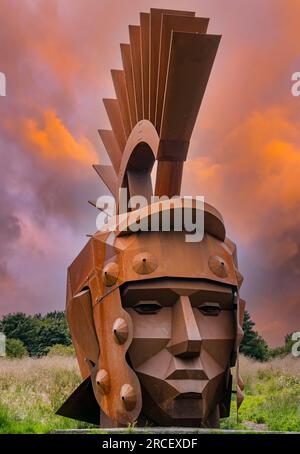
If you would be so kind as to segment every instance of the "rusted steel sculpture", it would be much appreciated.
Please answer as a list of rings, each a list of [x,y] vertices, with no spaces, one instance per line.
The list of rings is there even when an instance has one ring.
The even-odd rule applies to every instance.
[[[227,238],[222,217],[216,209],[204,203],[204,236],[201,242],[185,242],[185,231],[166,231],[131,232],[130,225],[137,220],[148,221],[149,207],[116,216],[114,233],[105,230],[95,233],[68,270],[67,299],[67,316],[82,376],[84,381],[59,410],[59,414],[99,424],[103,427],[126,425],[135,421],[139,424],[219,427],[219,418],[229,416],[232,387],[231,367],[236,366],[236,381],[237,405],[241,404],[243,384],[238,371],[238,352],[243,333],[242,328],[244,305],[238,294],[243,278],[239,272],[235,244]],[[180,196],[183,164],[186,158],[190,139],[221,37],[207,34],[208,19],[199,18],[192,12],[151,9],[150,13],[140,13],[140,26],[129,26],[130,44],[120,44],[124,69],[111,71],[117,98],[103,100],[113,130],[99,130],[100,135],[113,166],[95,165],[95,169],[116,198],[119,188],[127,188],[129,196],[142,195],[150,202],[152,191],[151,170],[157,160],[155,195]],[[158,217],[167,210],[171,212],[182,199],[178,196],[173,207],[157,204]],[[197,210],[195,202],[190,200],[190,210]]]

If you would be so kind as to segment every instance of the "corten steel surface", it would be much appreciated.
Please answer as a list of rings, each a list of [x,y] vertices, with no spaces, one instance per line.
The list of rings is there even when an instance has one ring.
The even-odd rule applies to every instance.
[[[118,212],[100,231],[94,234],[68,269],[67,302],[67,317],[83,381],[59,410],[58,414],[99,424],[103,427],[122,427],[135,422],[139,425],[219,427],[219,418],[229,416],[232,390],[231,367],[236,366],[235,387],[238,407],[242,401],[243,382],[240,376],[238,361],[239,346],[243,335],[242,328],[245,302],[238,297],[243,278],[238,269],[236,246],[227,236],[222,216],[215,208],[206,203],[200,209],[193,198],[188,201],[188,209],[194,214],[201,209],[204,213],[204,236],[201,242],[185,242],[186,232],[173,230],[174,216],[181,208],[181,197],[169,202],[151,203],[151,213],[157,215],[159,231],[133,233],[131,228],[138,222],[149,222],[149,206],[127,213]],[[129,196],[143,195],[150,204],[153,192],[151,174],[154,163],[158,161],[154,193],[158,195],[179,196],[184,162],[186,158],[191,135],[206,87],[221,36],[207,34],[208,18],[198,18],[191,12],[151,9],[150,13],[140,13],[140,25],[129,26],[130,44],[121,44],[123,69],[111,72],[117,98],[103,100],[113,130],[98,130],[112,165],[94,165],[95,170],[116,198],[120,188],[127,188]],[[171,215],[171,232],[162,231],[161,222],[165,212]],[[109,230],[114,222],[114,233]]]

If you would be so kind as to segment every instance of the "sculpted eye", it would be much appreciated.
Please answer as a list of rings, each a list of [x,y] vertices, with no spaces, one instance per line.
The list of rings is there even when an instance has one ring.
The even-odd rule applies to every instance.
[[[199,306],[198,307],[198,308],[203,315],[212,316],[218,316],[221,311],[220,305],[217,303],[205,303]]]
[[[160,311],[160,310],[162,307],[158,302],[154,301],[146,301],[144,302],[140,301],[140,302],[133,306],[133,308],[137,313],[142,314],[155,314]]]

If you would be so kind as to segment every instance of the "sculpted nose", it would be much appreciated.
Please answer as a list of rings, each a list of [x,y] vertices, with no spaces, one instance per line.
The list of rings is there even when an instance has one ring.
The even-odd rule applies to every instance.
[[[200,355],[201,345],[201,338],[200,334],[189,298],[186,296],[180,296],[180,297],[173,307],[172,320],[172,337],[167,346],[168,350],[175,356],[184,357],[194,357]]]

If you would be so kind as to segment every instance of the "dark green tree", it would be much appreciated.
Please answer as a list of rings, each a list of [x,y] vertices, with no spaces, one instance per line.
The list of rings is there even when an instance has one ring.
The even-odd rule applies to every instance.
[[[260,361],[266,361],[269,356],[269,351],[268,346],[265,340],[254,330],[255,322],[252,321],[249,312],[245,310],[243,326],[244,333],[244,337],[240,346],[240,352],[246,356],[254,358]]]
[[[293,333],[289,333],[285,336],[284,340],[285,340],[284,346],[284,350],[286,354],[291,354],[292,350],[292,347],[295,341],[292,340],[292,337]]]
[[[38,337],[39,331],[39,323],[37,319],[31,316],[19,312],[19,313],[5,315],[2,319],[1,323],[0,330],[4,332],[8,339],[18,339],[23,343],[27,350],[30,355],[35,355],[35,353],[38,349],[38,345],[39,341]]]
[[[46,314],[41,320],[39,336],[39,350],[38,354],[43,355],[48,353],[51,347],[57,344],[68,346],[71,344],[71,340],[69,330],[66,321],[65,314],[62,312],[54,312]]]
[[[39,356],[47,354],[50,349],[54,345],[59,344],[67,346],[71,344],[71,339],[64,312],[52,312],[43,316],[39,314],[32,316],[21,313],[9,314],[3,317],[0,323],[0,331],[4,332],[8,339],[17,339],[23,342],[30,356]]]

